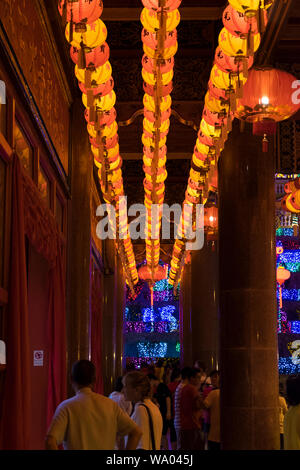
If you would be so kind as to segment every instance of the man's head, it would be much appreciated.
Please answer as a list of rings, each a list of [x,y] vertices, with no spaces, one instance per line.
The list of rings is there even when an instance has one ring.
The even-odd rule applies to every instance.
[[[210,374],[211,384],[214,388],[219,388],[220,374],[221,373],[217,370],[213,370]]]
[[[201,373],[199,369],[195,368],[191,368],[188,379],[190,384],[196,386],[197,388],[200,386],[201,380]]]
[[[71,380],[74,388],[79,389],[85,387],[92,387],[95,382],[96,378],[96,370],[94,365],[91,361],[85,360],[79,360],[73,364],[71,374]]]
[[[127,373],[123,378],[123,392],[126,400],[136,403],[143,400],[151,395],[151,384],[149,379],[144,373],[137,371],[133,371]]]

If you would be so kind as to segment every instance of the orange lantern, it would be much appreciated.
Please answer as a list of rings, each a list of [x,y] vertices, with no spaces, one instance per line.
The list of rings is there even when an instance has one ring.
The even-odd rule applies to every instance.
[[[268,151],[268,144],[267,135],[271,135],[276,133],[276,122],[287,119],[300,109],[300,104],[297,104],[293,97],[294,90],[293,85],[296,80],[294,76],[284,71],[266,67],[261,68],[254,68],[250,70],[248,79],[244,87],[244,91],[243,98],[238,101],[237,108],[235,116],[242,120],[254,123],[253,126],[253,133],[257,135],[264,135],[263,146],[263,151]]]
[[[282,266],[279,266],[277,269],[276,274],[276,278],[278,283],[280,287],[279,288],[280,293],[279,300],[279,305],[281,309],[282,307],[282,285],[286,280],[290,278],[291,273]]]

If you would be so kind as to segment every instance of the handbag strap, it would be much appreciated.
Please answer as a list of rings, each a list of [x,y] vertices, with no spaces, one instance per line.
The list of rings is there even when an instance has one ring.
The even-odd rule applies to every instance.
[[[144,403],[140,403],[139,406],[142,406],[146,408],[148,414],[150,426],[150,430],[152,445],[152,450],[156,450],[154,434],[153,423],[151,414],[149,409]]]

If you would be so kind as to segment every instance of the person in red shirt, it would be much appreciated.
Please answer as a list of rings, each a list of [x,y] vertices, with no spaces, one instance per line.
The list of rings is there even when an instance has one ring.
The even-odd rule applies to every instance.
[[[201,431],[201,415],[202,401],[198,390],[199,388],[201,378],[201,374],[199,370],[194,368],[185,368],[182,372],[182,381],[176,390],[175,399],[175,425],[177,437],[177,450],[204,450],[204,444]]]

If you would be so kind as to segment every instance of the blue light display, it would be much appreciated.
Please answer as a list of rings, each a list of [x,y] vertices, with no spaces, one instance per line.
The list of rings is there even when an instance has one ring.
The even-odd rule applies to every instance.
[[[167,279],[156,282],[153,288],[153,307],[150,306],[151,297],[149,288],[147,283],[139,280],[137,294],[134,298],[127,290],[126,306],[124,314],[124,340],[125,348],[124,357],[131,360],[142,357],[146,359],[163,357],[172,358],[178,358],[180,354],[180,349],[176,345],[179,341],[179,287],[174,294],[173,287],[169,285]],[[168,265],[168,272],[170,268]]]
[[[283,375],[287,375],[300,373],[300,364],[295,364],[293,363],[291,358],[289,357],[279,357],[279,373]]]
[[[137,342],[138,357],[159,357],[161,358],[166,356],[167,350],[167,343],[163,342],[155,343],[147,342],[149,343],[145,343]]]
[[[276,231],[276,236],[290,236],[290,237],[294,236],[294,232],[293,228],[278,228]]]
[[[283,287],[282,292],[282,299],[288,301],[300,301],[300,289],[284,289]],[[277,288],[277,299],[279,299],[279,291]]]
[[[292,322],[291,323],[291,333],[300,334],[300,321],[294,321]]]

